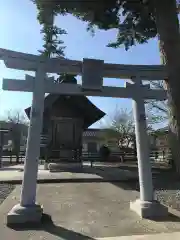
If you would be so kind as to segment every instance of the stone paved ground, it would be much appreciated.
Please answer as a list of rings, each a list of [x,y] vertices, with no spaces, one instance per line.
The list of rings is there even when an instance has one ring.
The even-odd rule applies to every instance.
[[[179,240],[180,238],[180,233],[178,232],[174,232],[172,233],[164,233],[160,234],[142,235],[124,236],[119,237],[103,238],[98,238],[98,240],[170,240],[168,239]]]
[[[38,185],[37,198],[38,202],[42,203],[44,208],[44,212],[52,217],[52,222],[50,221],[46,222],[39,228],[24,231],[20,231],[9,229],[5,226],[6,215],[13,205],[19,201],[20,187],[18,186],[4,202],[0,207],[0,218],[4,220],[0,222],[0,229],[1,239],[25,240],[28,239],[34,240],[43,239],[49,240],[60,239],[72,240],[77,239],[90,239],[106,237],[124,236],[131,235],[152,234],[164,232],[175,232],[180,231],[180,222],[177,211],[172,212],[178,215],[175,217],[170,217],[163,222],[158,222],[147,220],[142,220],[134,213],[129,210],[129,202],[136,199],[138,197],[139,193],[134,190],[128,190],[127,183],[116,183],[116,185],[110,183],[99,182],[95,183],[70,183],[48,184]]]
[[[57,180],[68,181],[81,180],[86,179],[87,181],[100,180],[110,181],[113,180],[122,180],[137,179],[138,175],[137,172],[134,172],[126,170],[122,170],[118,168],[114,167],[100,166],[102,167],[94,167],[92,168],[87,166],[82,167],[84,168],[76,169],[64,172],[58,172],[50,173],[49,170],[44,170],[44,166],[43,165],[39,165],[38,176],[38,181],[40,181],[44,180],[47,182],[51,180]],[[7,167],[0,169],[0,182],[7,182],[11,183],[15,181],[18,184],[22,182],[22,180],[24,172],[23,173],[24,166],[22,165],[16,165],[8,167]]]

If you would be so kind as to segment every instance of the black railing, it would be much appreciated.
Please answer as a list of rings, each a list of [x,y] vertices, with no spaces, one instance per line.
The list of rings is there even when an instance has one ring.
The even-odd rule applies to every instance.
[[[135,152],[133,151],[129,151],[113,151],[107,159],[106,157],[106,161],[115,162],[135,161],[137,161],[137,156]],[[152,150],[150,153],[150,158],[152,162],[162,162],[169,163],[172,159],[172,155],[170,150],[165,150],[167,151],[161,150],[155,150],[157,151]],[[97,161],[104,161],[102,157],[100,156],[98,152],[91,153],[89,152],[83,152],[82,155],[82,160],[85,161],[89,161],[91,158],[93,162]]]
[[[136,152],[132,149],[124,149],[122,150],[116,151],[112,151],[109,157],[107,159],[106,157],[106,162],[118,162],[133,161],[137,161],[137,157]],[[172,155],[170,150],[167,149],[165,150],[158,149],[160,150],[151,150],[150,153],[150,158],[152,162],[161,162],[170,163],[172,159]],[[81,156],[82,161],[87,162],[96,162],[105,161],[99,154],[98,152],[93,152],[83,151],[82,149],[82,158]],[[10,158],[10,163],[12,160],[13,156],[16,157],[13,150],[9,148],[7,148],[3,150],[3,158]],[[48,142],[47,135],[41,135],[41,141],[40,146],[42,153],[45,148],[46,150],[47,142]],[[22,162],[25,155],[26,148],[25,146],[21,146],[19,157]]]

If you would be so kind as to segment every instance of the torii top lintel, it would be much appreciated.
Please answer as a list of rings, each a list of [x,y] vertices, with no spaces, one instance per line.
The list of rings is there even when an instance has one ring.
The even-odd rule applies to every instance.
[[[6,67],[20,70],[31,71],[36,71],[40,64],[44,64],[44,68],[47,73],[66,73],[78,75],[82,75],[83,69],[83,65],[84,61],[89,61],[90,65],[92,62],[95,66],[97,61],[98,65],[101,62],[103,70],[103,77],[112,78],[116,78],[129,79],[135,76],[139,77],[143,80],[162,80],[167,78],[167,74],[164,66],[160,65],[134,65],[114,64],[106,63],[102,60],[92,59],[83,59],[83,61],[71,60],[64,58],[47,58],[42,56],[18,52],[0,48],[0,60],[3,60],[6,66]]]

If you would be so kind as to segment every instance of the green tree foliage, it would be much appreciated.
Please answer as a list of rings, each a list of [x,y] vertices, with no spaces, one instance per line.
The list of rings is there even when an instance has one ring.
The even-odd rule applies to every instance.
[[[43,35],[43,42],[44,40],[43,49],[39,50],[40,54],[50,58],[54,57],[55,58],[62,58],[65,56],[64,49],[65,51],[64,41],[61,40],[61,36],[67,34],[67,32],[63,29],[54,25],[55,24],[51,25],[44,20],[46,19],[43,8],[41,8],[41,4],[40,1],[32,1],[37,4],[37,7],[39,11],[38,19],[40,22],[42,26],[41,32]],[[77,80],[74,75],[65,73],[61,73],[54,81],[54,82],[59,83],[72,83],[77,84]],[[48,7],[51,7],[51,11],[49,11],[49,14],[53,13],[53,15],[56,15],[57,13],[49,4]]]
[[[52,11],[54,15],[61,14],[66,15],[64,14],[70,13],[82,20],[88,22],[87,30],[90,30],[93,34],[95,31],[95,25],[100,29],[106,30],[114,28],[118,29],[117,30],[117,36],[116,41],[108,44],[109,47],[117,48],[124,44],[126,50],[137,43],[147,43],[150,38],[156,37],[157,31],[153,8],[152,1],[109,1],[104,2],[102,1],[94,1],[90,2],[84,1],[79,2],[79,1],[68,3],[60,0],[58,1],[48,1],[48,8],[51,6]],[[64,42],[58,39],[64,34],[67,34],[66,31],[56,26],[50,26],[45,24],[44,11],[46,6],[47,9],[47,4],[44,5],[45,1],[41,0],[32,0],[36,4],[39,11],[38,19],[43,26],[42,32],[44,35],[44,50],[40,52],[46,55],[64,56],[64,51],[65,47],[63,46]],[[150,110],[154,110],[162,113],[163,114],[167,114],[167,102],[148,101],[148,106]],[[160,88],[162,89],[162,82],[152,82],[153,87]]]
[[[122,0],[100,1],[66,1],[57,0],[55,5],[52,0],[48,2],[52,2],[52,7],[55,15],[60,14],[66,15],[64,14],[70,13],[80,19],[88,23],[88,30],[92,30],[95,25],[100,29],[107,30],[114,28],[118,30],[116,41],[107,45],[110,47],[114,47],[116,48],[123,44],[127,50],[128,48],[138,43],[146,43],[150,38],[154,38],[157,34],[156,22],[155,21],[153,5],[151,0],[144,1],[140,0],[132,1],[128,0],[124,1]],[[38,18],[41,24],[43,23],[43,10],[45,7],[43,4],[43,0],[34,0],[39,10]]]
[[[43,46],[43,50],[39,50],[40,54],[43,54],[44,56],[51,57],[62,57],[64,56],[64,52],[65,46],[63,46],[64,42],[63,41],[59,39],[59,36],[66,34],[67,34],[65,30],[57,27],[58,26],[48,26],[44,24],[42,29],[41,32],[43,35],[43,39],[44,43]]]

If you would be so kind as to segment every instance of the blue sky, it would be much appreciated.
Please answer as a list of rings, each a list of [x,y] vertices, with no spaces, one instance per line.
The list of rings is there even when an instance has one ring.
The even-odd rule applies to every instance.
[[[84,58],[91,58],[102,59],[108,63],[131,64],[159,64],[160,62],[157,40],[151,40],[148,44],[140,45],[132,48],[128,51],[125,51],[123,47],[118,49],[107,48],[105,45],[116,38],[116,31],[97,31],[95,36],[93,37],[86,30],[86,24],[71,16],[67,16],[63,17],[59,16],[56,20],[57,25],[65,29],[69,33],[63,37],[66,47],[65,53],[67,57],[76,60],[81,60]],[[40,32],[41,27],[38,22],[36,17],[37,15],[37,10],[30,0],[0,0],[0,30],[1,34],[0,41],[0,48],[4,48],[23,52],[37,54],[38,50],[42,49],[43,41]],[[31,104],[32,94],[28,93],[2,91],[1,87],[0,94],[0,116],[3,117],[8,109],[20,109],[22,110]],[[110,115],[115,107],[131,109],[131,100],[123,99],[112,99],[106,98],[90,97],[90,99],[95,105]],[[2,83],[2,78],[10,78],[10,77],[23,79],[25,72],[21,71],[16,71],[6,68],[1,60],[0,65],[0,87]],[[123,86],[125,82],[121,79],[105,79],[103,84],[114,86]]]

